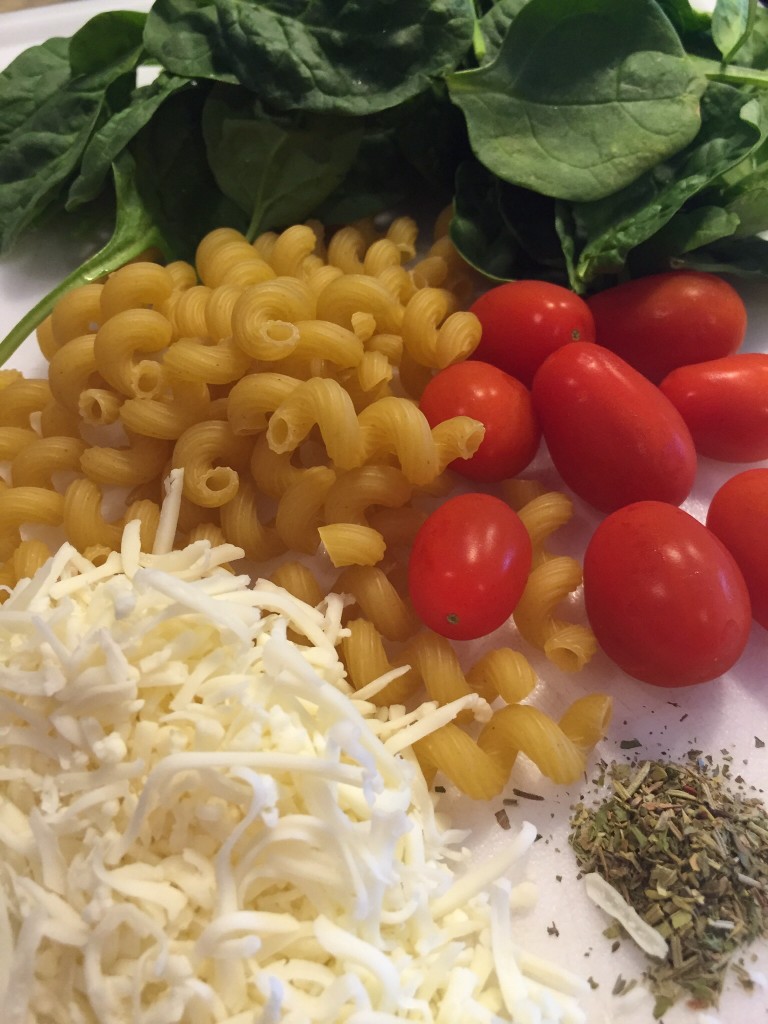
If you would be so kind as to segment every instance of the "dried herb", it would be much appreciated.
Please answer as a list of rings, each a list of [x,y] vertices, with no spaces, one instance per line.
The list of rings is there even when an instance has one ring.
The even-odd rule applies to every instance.
[[[542,795],[522,790],[515,788],[511,791],[518,797],[525,799],[537,801],[541,801],[545,799]]]
[[[495,818],[502,829],[509,830],[511,826],[508,815],[506,810],[502,808],[495,813]]]
[[[591,809],[581,802],[572,811],[570,843],[584,873],[599,872],[635,910],[669,942],[669,954],[666,961],[650,964],[644,975],[656,997],[654,1013],[657,1019],[673,1004],[686,996],[697,1009],[717,1004],[730,961],[740,948],[768,932],[768,812],[760,801],[731,790],[726,784],[729,774],[696,751],[690,751],[687,763],[648,762],[605,766],[604,775],[612,784],[613,796]]]

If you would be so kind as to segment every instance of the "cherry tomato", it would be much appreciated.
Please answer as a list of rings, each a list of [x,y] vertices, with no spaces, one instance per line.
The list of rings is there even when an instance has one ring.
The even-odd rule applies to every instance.
[[[720,487],[711,501],[706,522],[709,529],[722,541],[742,570],[751,597],[753,618],[762,626],[768,630],[768,468],[754,468],[737,474]]]
[[[530,538],[520,518],[505,502],[489,494],[469,493],[450,498],[427,518],[416,534],[409,562],[409,591],[414,608],[426,626],[443,636],[459,640],[473,639],[488,634],[503,624],[513,612],[522,594],[531,568],[532,550]]]
[[[743,301],[733,287],[717,275],[691,271],[671,271],[628,281],[591,296],[587,302],[594,317],[597,343],[611,349],[655,383],[659,383],[669,372],[680,366],[721,357],[735,352],[743,342],[747,324],[747,315]]]
[[[549,356],[537,373],[532,390],[534,405],[553,462],[564,481],[576,494],[601,511],[610,512],[632,502],[642,500],[658,500],[678,505],[690,494],[696,471],[696,453],[691,435],[680,414],[659,389],[615,354],[596,344],[571,343]]]
[[[641,681],[660,686],[687,686],[714,679],[732,667],[743,652],[751,627],[750,601],[745,580],[736,562],[716,536],[687,512],[663,502],[637,502],[611,514],[597,527],[587,547],[584,560],[584,595],[586,612],[601,648],[621,669]]]
[[[505,283],[491,289],[478,298],[471,308],[482,324],[481,342],[473,354],[477,359],[490,362],[530,387],[536,370],[550,353],[567,343],[578,340],[587,342],[596,340],[593,317],[585,301],[567,288],[547,282],[532,280],[520,280]]]
[[[702,455],[729,462],[752,462],[768,458],[768,353],[740,353],[722,358],[678,368],[670,373],[660,384],[661,389],[680,412],[691,432],[697,449]]]
[[[481,421],[485,427],[485,434],[479,448],[470,459],[455,459],[449,467],[466,478],[487,482],[504,480],[519,474],[532,460],[540,443],[541,433],[533,408],[530,392],[522,383],[490,364],[479,361],[470,360],[454,364],[437,373],[427,385],[420,400],[420,407],[431,427],[453,416],[464,415]]]

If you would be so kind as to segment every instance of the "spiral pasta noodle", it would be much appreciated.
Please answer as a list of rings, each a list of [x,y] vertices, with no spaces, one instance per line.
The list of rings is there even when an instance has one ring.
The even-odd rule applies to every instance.
[[[562,602],[577,591],[582,582],[582,568],[577,560],[569,556],[555,556],[547,550],[546,542],[550,535],[569,521],[573,513],[572,501],[560,492],[547,491],[539,484],[529,481],[510,481],[505,483],[504,494],[511,505],[516,508],[531,538],[533,550],[533,566],[521,598],[513,613],[514,621],[521,634],[529,643],[543,651],[550,660],[564,671],[578,671],[590,660],[598,647],[590,627],[563,619],[557,614]]]

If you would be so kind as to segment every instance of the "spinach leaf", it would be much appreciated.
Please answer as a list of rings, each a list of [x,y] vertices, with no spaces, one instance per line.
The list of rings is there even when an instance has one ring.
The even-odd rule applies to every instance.
[[[506,280],[523,277],[543,278],[568,283],[561,243],[557,233],[555,219],[556,202],[551,198],[501,181],[475,160],[467,160],[457,171],[454,213],[450,229],[452,239],[466,261],[491,279]]]
[[[343,179],[355,159],[362,137],[362,127],[358,121],[329,115],[303,115],[278,119],[266,115],[248,94],[220,85],[211,94],[204,108],[203,129],[210,166],[221,191],[249,216],[248,237],[253,239],[264,230],[284,227],[306,219]]]
[[[174,259],[193,259],[197,245],[204,235],[215,228],[229,226],[245,232],[249,218],[219,187],[211,168],[201,126],[211,87],[211,83],[200,83],[197,88],[176,92],[158,109],[154,117],[138,134],[130,145],[130,152],[135,160],[135,176],[141,200],[168,244],[168,250]]]
[[[712,39],[710,14],[691,6],[690,0],[657,0],[658,5],[673,25],[687,52],[714,59],[720,55]]]
[[[357,155],[343,180],[314,211],[313,215],[330,224],[344,224],[401,206],[407,201],[410,206],[419,206],[419,199],[424,183],[415,166],[404,158],[399,142],[397,126],[379,117],[367,118]],[[445,196],[446,203],[450,198],[450,188]]]
[[[66,208],[73,209],[98,195],[111,170],[114,161],[136,135],[152,118],[162,104],[177,91],[193,87],[194,83],[187,79],[161,72],[152,82],[133,91],[129,105],[117,112],[93,134],[82,155],[79,174],[69,190]]]
[[[682,210],[646,242],[637,247],[629,256],[628,263],[633,275],[638,275],[663,271],[677,267],[682,256],[734,235],[739,225],[739,216],[719,206],[702,206]]]
[[[482,35],[484,43],[483,50],[483,60],[479,63],[487,63],[494,59],[502,47],[504,39],[513,20],[522,8],[530,0],[498,0],[479,20],[479,29]]]
[[[496,59],[487,66],[447,76],[452,97],[466,115],[472,148],[480,160],[500,178],[560,198],[587,201],[609,196],[691,141],[699,127],[699,100],[706,83],[688,61],[675,31],[652,0],[583,0],[576,6],[569,0],[531,0],[518,13]]]
[[[402,155],[418,172],[427,184],[450,197],[457,168],[465,160],[472,156],[464,118],[458,108],[453,104],[443,83],[436,83],[422,93],[396,108],[381,115],[382,121],[393,124],[397,144]]]
[[[457,249],[468,263],[489,279],[497,281],[511,280],[519,275],[519,251],[516,239],[501,215],[498,179],[475,160],[469,160],[457,170],[453,215],[450,226],[450,236]]]
[[[148,55],[173,74],[184,77],[209,79],[235,84],[237,80],[231,69],[226,46],[221,37],[217,8],[212,0],[155,0],[148,14],[144,34],[144,41]]]
[[[128,52],[132,52],[141,47],[146,14],[138,11],[108,11],[96,15],[87,22],[72,36],[69,48],[69,58],[72,75],[77,76],[94,74],[105,68],[120,62]]]
[[[216,0],[221,36],[231,67],[240,82],[258,95],[263,102],[279,109],[364,115],[391,107],[426,89],[430,81],[456,68],[472,45],[473,15],[468,0],[409,0],[372,4],[367,0],[263,0]]]
[[[629,253],[665,226],[687,201],[718,181],[725,173],[758,147],[765,137],[766,127],[759,104],[755,99],[745,103],[742,91],[729,86],[712,84],[704,96],[702,102],[702,129],[690,147],[661,164],[621,191],[598,202],[573,205],[573,216],[580,248],[575,270],[575,286],[581,289],[595,282],[602,275],[619,273],[624,267]]]
[[[0,363],[5,362],[45,317],[49,315],[59,298],[74,287],[96,281],[153,247],[168,255],[171,251],[171,247],[160,231],[143,202],[136,185],[135,164],[129,154],[123,153],[113,167],[116,213],[114,229],[111,237],[104,247],[82,264],[33,307],[0,343]]]
[[[53,96],[67,83],[70,77],[69,54],[69,39],[56,37],[49,40],[38,46],[31,47],[18,56],[0,75],[0,146],[4,146],[12,133],[21,129],[33,113]]]
[[[712,16],[711,29],[713,39],[725,62],[731,61],[750,35],[756,16],[757,0],[717,0]]]
[[[143,52],[139,35],[129,29],[121,38],[119,45],[105,48],[89,74],[70,76],[32,108],[27,106],[23,119],[16,121],[0,145],[0,251],[8,250],[20,234],[37,220],[48,205],[57,198],[63,185],[76,169],[82,153],[107,104],[110,87],[133,75]],[[107,19],[106,24],[113,25],[113,19]]]
[[[740,46],[737,55],[739,64],[752,68],[763,70],[768,69],[768,10],[764,7],[757,7],[751,30]]]
[[[768,240],[760,237],[752,237],[744,239],[727,239],[702,249],[698,249],[680,257],[675,263],[676,268],[696,269],[718,274],[731,274],[746,278],[763,278],[768,276]]]
[[[744,161],[727,178],[719,193],[720,200],[725,209],[738,217],[738,226],[734,233],[734,237],[743,238],[768,230],[768,149],[765,145],[758,150],[754,159]]]

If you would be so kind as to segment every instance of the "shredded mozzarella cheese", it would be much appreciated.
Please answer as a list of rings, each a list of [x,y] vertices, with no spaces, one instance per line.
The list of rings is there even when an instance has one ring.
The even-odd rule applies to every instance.
[[[536,838],[527,823],[497,857],[469,869],[463,834],[446,827],[406,745],[473,704],[484,713],[477,699],[386,714],[349,689],[335,647],[342,633],[342,601],[334,597],[312,609],[266,581],[251,582],[223,567],[241,552],[201,542],[170,552],[167,525],[154,553],[142,553],[134,524],[125,529],[122,551],[96,567],[66,544],[32,580],[19,582],[0,612],[0,1016],[4,1024],[378,1024],[406,1020],[448,1024],[585,1021],[579,1002],[587,982],[521,951],[511,918],[512,888],[504,876]],[[307,638],[302,646],[288,639],[288,628]]]

